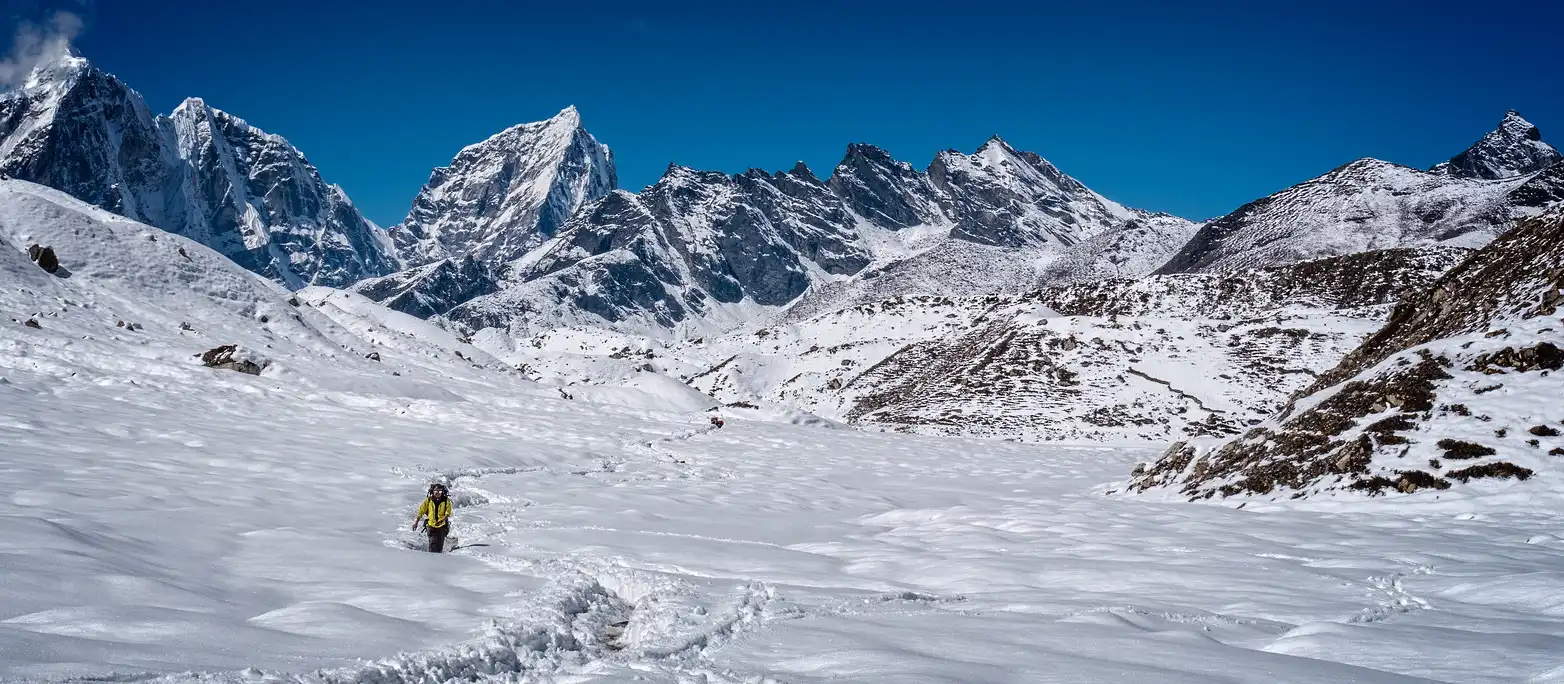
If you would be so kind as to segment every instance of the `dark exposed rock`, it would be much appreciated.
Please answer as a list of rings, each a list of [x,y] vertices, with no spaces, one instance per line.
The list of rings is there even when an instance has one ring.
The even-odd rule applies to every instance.
[[[1412,493],[1420,489],[1432,488],[1441,490],[1450,488],[1451,484],[1446,480],[1420,470],[1400,471],[1395,485],[1398,490],[1404,493]]]
[[[1447,459],[1457,460],[1473,459],[1496,454],[1493,448],[1469,442],[1447,438],[1439,440],[1437,446],[1444,450],[1444,455]]]
[[[1535,473],[1531,470],[1508,462],[1504,461],[1477,465],[1466,468],[1445,473],[1445,477],[1458,480],[1464,483],[1475,478],[1512,478],[1525,481]]]
[[[60,263],[56,254],[52,247],[44,246],[34,244],[29,247],[28,252],[29,258],[45,271],[52,274],[57,273],[60,267]]]
[[[254,375],[259,375],[269,363],[263,360],[258,360],[252,355],[242,352],[237,345],[223,345],[204,352],[200,356],[203,365],[214,368],[223,369]]]
[[[41,324],[34,318],[29,318],[23,322],[24,326],[36,329],[41,329]]]
[[[1528,432],[1533,435],[1541,437],[1556,437],[1561,435],[1560,430],[1547,425],[1538,425],[1530,428]]]
[[[377,352],[370,352],[364,356],[366,359],[374,361],[381,361],[381,355]]]

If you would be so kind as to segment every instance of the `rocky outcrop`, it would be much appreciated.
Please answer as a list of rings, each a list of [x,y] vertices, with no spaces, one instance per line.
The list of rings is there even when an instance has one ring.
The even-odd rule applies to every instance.
[[[1564,324],[1558,316],[1564,304],[1564,208],[1527,220],[1454,268],[1427,289],[1398,303],[1386,325],[1302,391],[1271,421],[1214,450],[1190,456],[1188,449],[1175,450],[1142,470],[1133,480],[1134,489],[1171,488],[1191,497],[1246,495],[1303,496],[1344,489],[1406,492],[1487,477],[1525,478],[1552,465],[1540,455],[1555,444],[1509,437],[1537,424],[1559,424],[1556,398],[1564,389],[1558,370],[1564,363]],[[1446,459],[1487,459],[1459,470],[1441,469]]]
[[[204,352],[200,356],[201,361],[204,366],[217,369],[229,370],[252,375],[259,375],[271,363],[260,355],[236,345],[223,345]]]

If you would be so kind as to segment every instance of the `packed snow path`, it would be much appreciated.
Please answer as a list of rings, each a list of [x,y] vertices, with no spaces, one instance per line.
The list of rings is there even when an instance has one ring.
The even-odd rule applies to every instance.
[[[1118,479],[1149,449],[1035,446],[890,435],[739,420],[709,431],[702,417],[571,402],[552,393],[466,392],[424,399],[291,388],[271,378],[207,371],[134,383],[85,370],[62,381],[15,365],[0,386],[0,483],[7,495],[0,549],[0,678],[34,680],[164,673],[173,681],[421,682],[492,677],[512,681],[940,681],[1389,682],[1416,678],[1467,682],[1564,681],[1564,552],[1557,494],[1535,486],[1476,498],[1428,497],[1239,509],[1106,496],[1100,484]],[[490,545],[443,556],[408,551],[410,515],[429,479],[452,481],[457,537]]]

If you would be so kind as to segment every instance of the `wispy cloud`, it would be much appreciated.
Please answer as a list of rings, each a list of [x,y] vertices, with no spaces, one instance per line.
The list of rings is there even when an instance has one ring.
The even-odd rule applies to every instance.
[[[10,53],[0,60],[0,83],[14,88],[22,84],[36,65],[57,60],[66,54],[71,42],[83,29],[83,21],[77,14],[61,11],[55,13],[45,26],[23,21],[17,28]]]

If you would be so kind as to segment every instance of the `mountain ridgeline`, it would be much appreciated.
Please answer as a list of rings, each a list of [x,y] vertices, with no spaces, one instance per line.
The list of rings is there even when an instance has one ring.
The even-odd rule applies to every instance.
[[[139,94],[77,56],[37,67],[24,85],[0,96],[0,172],[58,189],[119,214],[196,239],[255,272],[292,288],[316,284],[352,288],[392,308],[436,321],[465,333],[499,327],[518,334],[561,326],[605,327],[661,336],[704,335],[782,316],[808,315],[897,296],[1018,294],[1051,284],[1207,271],[1232,272],[1398,247],[1480,248],[1512,224],[1564,198],[1564,165],[1536,128],[1513,111],[1469,149],[1425,172],[1369,158],[1359,160],[1200,224],[1173,216],[1125,207],[1098,194],[1036,154],[1016,150],[996,135],[970,155],[947,149],[921,170],[869,144],[853,143],[827,179],[800,164],[787,171],[725,174],[671,164],[662,178],[636,194],[619,188],[611,150],[587,132],[573,106],[543,122],[519,124],[461,150],[448,165],[434,169],[401,223],[382,230],[372,224],[291,145],[193,97],[169,115],[152,115]]]
[[[138,92],[79,58],[71,56],[37,67],[22,86],[0,96],[0,174],[55,188],[104,209],[202,242],[250,270],[294,288],[315,284],[343,287],[363,279],[393,271],[399,266],[385,234],[362,216],[342,189],[326,182],[301,153],[282,138],[260,130],[195,98],[185,101],[170,115],[153,115]]]

